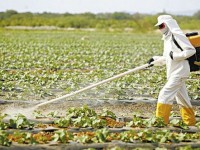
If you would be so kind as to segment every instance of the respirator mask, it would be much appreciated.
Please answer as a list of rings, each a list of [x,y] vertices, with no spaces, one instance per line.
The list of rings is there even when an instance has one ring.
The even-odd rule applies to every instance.
[[[160,31],[161,31],[162,34],[166,36],[169,32],[169,29],[165,23],[163,23],[158,26]]]

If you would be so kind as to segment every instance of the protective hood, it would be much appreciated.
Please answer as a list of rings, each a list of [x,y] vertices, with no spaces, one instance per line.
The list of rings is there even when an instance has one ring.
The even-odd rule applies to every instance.
[[[157,26],[163,23],[165,23],[168,27],[171,33],[176,37],[181,39],[185,41],[186,39],[186,41],[188,40],[184,33],[183,32],[180,28],[175,19],[171,18],[173,17],[169,15],[162,15],[158,17],[158,23],[154,26]]]

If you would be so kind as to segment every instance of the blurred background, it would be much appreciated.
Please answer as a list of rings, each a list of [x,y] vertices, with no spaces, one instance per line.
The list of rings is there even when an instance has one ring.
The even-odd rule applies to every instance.
[[[200,29],[200,4],[198,0],[178,0],[174,1],[170,0],[139,0],[85,0],[42,0],[38,1],[32,0],[21,0],[19,1],[13,0],[0,1],[0,27],[12,28],[39,27],[43,29],[81,28],[119,30],[137,32],[147,32],[155,30],[154,24],[156,24],[157,16],[161,14],[171,14],[177,20],[179,24],[182,29],[195,30]]]

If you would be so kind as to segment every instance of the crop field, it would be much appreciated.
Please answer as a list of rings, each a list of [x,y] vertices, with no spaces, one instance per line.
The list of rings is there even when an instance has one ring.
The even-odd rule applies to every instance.
[[[28,105],[34,104],[32,102],[43,102],[72,92],[96,83],[144,64],[154,55],[162,55],[163,44],[161,39],[161,35],[154,33],[137,34],[133,33],[123,32],[89,31],[76,30],[72,31],[57,31],[5,30],[1,29],[0,36],[0,101],[7,103],[24,102]],[[150,117],[145,111],[145,107],[141,107],[142,113],[135,113],[130,116],[118,116],[121,112],[117,110],[117,107],[113,106],[113,110],[104,108],[105,103],[101,103],[102,109],[97,110],[86,105],[71,107],[66,107],[65,113],[60,114],[59,110],[46,112],[42,109],[33,112],[34,118],[29,118],[23,114],[17,114],[13,117],[5,114],[3,110],[4,105],[0,103],[0,145],[0,149],[26,149],[30,148],[41,149],[103,149],[122,150],[138,148],[145,149],[185,149],[200,148],[200,114],[198,106],[196,112],[197,122],[194,128],[188,127],[181,121],[180,116],[176,111],[172,112],[170,124],[166,126],[161,118],[154,118],[152,111]],[[149,99],[156,100],[159,92],[166,82],[166,69],[164,65],[160,67],[151,67],[138,71],[74,96],[62,101],[71,103],[79,101],[95,101],[107,101],[111,100],[124,107],[124,111],[130,107],[120,102],[124,100],[133,101],[138,98],[148,102]],[[187,88],[192,101],[199,102],[200,98],[200,72],[191,73],[190,77],[187,81]],[[155,107],[155,105],[145,103],[141,106],[146,106]]]
[[[162,43],[160,35],[142,34],[88,32],[78,31],[64,32],[66,31],[12,31],[8,30],[0,32],[0,89],[1,87],[0,98],[10,100],[25,100],[48,99],[74,91],[128,70],[146,63],[148,59],[155,55],[162,55]],[[156,98],[160,89],[164,84],[166,79],[165,72],[165,66],[160,67],[154,67],[134,73],[99,87],[93,90],[88,94],[79,95],[79,99],[85,95],[95,99],[131,99],[136,95],[150,96]],[[188,87],[190,95],[193,99],[199,99],[199,84],[200,82],[198,74],[191,74],[191,79],[188,80]]]

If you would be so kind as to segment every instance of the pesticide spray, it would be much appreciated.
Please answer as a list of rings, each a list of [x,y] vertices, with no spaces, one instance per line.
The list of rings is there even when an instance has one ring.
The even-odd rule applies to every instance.
[[[164,60],[164,58],[160,58],[162,59],[159,59],[155,61],[154,61],[150,64],[145,64],[141,66],[135,68],[119,74],[107,79],[94,84],[88,86],[79,90],[65,95],[48,101],[46,102],[41,103],[35,106],[27,108],[21,108],[16,110],[15,108],[8,108],[8,109],[4,111],[4,113],[9,114],[11,116],[16,115],[14,114],[20,113],[26,116],[27,117],[31,117],[33,112],[39,108],[40,107],[53,102],[65,99],[80,93],[93,88],[105,83],[106,83],[113,80],[124,76],[129,74],[146,68],[152,66],[150,65],[158,64]]]

